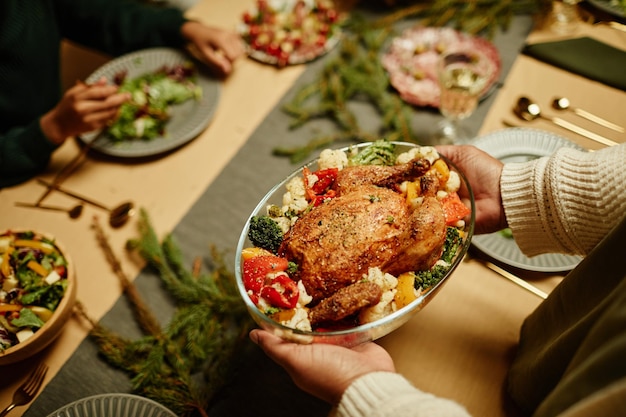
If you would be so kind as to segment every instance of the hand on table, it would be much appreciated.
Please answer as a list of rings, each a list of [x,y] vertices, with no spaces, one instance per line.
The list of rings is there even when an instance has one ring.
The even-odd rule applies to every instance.
[[[190,42],[201,59],[215,72],[219,75],[224,76],[228,75],[232,72],[234,61],[244,54],[244,46],[240,36],[236,33],[219,28],[211,27],[195,21],[188,21],[182,26],[181,31],[182,35]]]
[[[504,228],[508,227],[502,204],[500,189],[500,180],[502,172],[503,163],[485,152],[471,145],[447,145],[435,147],[439,153],[447,157],[465,174],[474,194],[476,210],[475,222],[475,230],[476,234],[495,232]]]
[[[251,339],[273,360],[287,371],[296,385],[301,389],[331,404],[337,404],[345,391],[356,379],[368,373],[380,371],[395,372],[394,364],[389,354],[380,346],[371,342],[350,349],[330,344],[310,344],[306,345],[287,342],[263,330],[255,329],[250,332]]]
[[[79,81],[65,93],[58,104],[51,110],[42,116],[40,122],[44,135],[55,144],[62,144],[68,137],[78,135],[105,127],[111,121],[116,117],[120,106],[131,98],[129,93],[118,93],[118,86],[108,85],[105,77],[92,84],[88,85]]]

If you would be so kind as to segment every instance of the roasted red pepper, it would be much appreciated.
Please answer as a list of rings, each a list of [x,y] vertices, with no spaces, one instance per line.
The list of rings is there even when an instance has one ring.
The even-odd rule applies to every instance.
[[[279,275],[272,280],[270,284],[263,287],[260,294],[265,300],[273,306],[288,309],[295,308],[299,297],[299,291],[296,282],[292,280],[286,275]]]
[[[287,259],[272,255],[264,255],[260,256],[256,256],[245,260],[243,266],[243,280],[246,290],[253,293],[258,293],[262,288],[265,285],[266,277],[269,273],[281,272],[286,270],[288,266],[288,262]]]
[[[324,202],[324,200],[335,197],[336,193],[332,188],[337,178],[338,170],[337,168],[330,168],[322,170],[319,170],[313,173],[318,179],[313,185],[309,185],[308,178],[311,173],[308,168],[304,167],[303,170],[303,175],[307,198],[316,206]]]

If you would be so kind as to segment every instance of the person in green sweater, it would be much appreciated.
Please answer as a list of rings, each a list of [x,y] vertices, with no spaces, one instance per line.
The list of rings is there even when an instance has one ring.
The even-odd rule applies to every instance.
[[[107,85],[104,79],[89,86],[79,81],[65,92],[62,91],[60,68],[61,43],[64,39],[115,57],[140,49],[162,46],[182,48],[188,44],[192,45],[209,68],[218,76],[228,76],[233,69],[233,62],[245,52],[240,37],[234,32],[186,19],[179,8],[153,6],[133,0],[2,0],[0,4],[0,188],[15,185],[32,178],[46,167],[53,152],[69,137],[102,128],[116,116],[119,106],[129,98],[127,94],[119,94],[115,86]]]
[[[626,193],[623,186],[625,179],[626,144],[593,152],[562,148],[550,156],[526,162],[504,164],[472,146],[438,146],[438,150],[463,171],[471,184],[475,197],[476,233],[490,233],[509,226],[520,249],[529,256],[545,253],[566,253],[586,256],[524,321],[521,329],[517,354],[509,370],[507,389],[514,402],[530,416],[537,417],[603,417],[623,415],[626,407],[626,270],[623,265],[624,243],[626,239]],[[335,406],[332,417],[469,417],[470,413],[460,403],[421,391],[396,371],[392,358],[380,345],[370,342],[351,349],[327,344],[298,344],[287,342],[265,330],[253,329],[249,336],[267,355],[284,368],[301,389]]]

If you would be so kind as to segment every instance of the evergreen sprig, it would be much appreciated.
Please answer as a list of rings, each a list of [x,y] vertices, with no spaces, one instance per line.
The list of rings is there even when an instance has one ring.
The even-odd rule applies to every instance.
[[[440,26],[449,25],[468,33],[493,37],[498,28],[506,30],[514,14],[532,14],[546,11],[550,6],[552,0],[421,0],[400,8],[396,8],[384,17],[369,22],[356,12],[344,24],[344,33],[338,47],[340,52],[328,61],[316,80],[302,87],[282,109],[293,118],[289,129],[296,129],[315,119],[326,118],[333,122],[337,128],[337,132],[322,134],[310,140],[304,146],[288,147],[278,147],[273,150],[274,155],[289,157],[292,162],[296,163],[308,158],[312,152],[329,146],[337,142],[370,142],[384,137],[391,141],[419,142],[410,125],[413,108],[402,100],[390,85],[388,77],[380,61],[380,57],[387,40],[395,34],[394,25],[403,19],[416,18],[422,26]],[[381,125],[378,131],[366,131],[360,125],[356,114],[350,110],[349,102],[354,100],[369,103],[380,116]]]
[[[90,319],[83,308],[78,311],[93,324],[90,335],[96,342],[102,355],[109,364],[125,371],[131,379],[134,392],[152,399],[164,405],[180,416],[207,416],[207,410],[216,393],[228,382],[230,371],[235,365],[235,357],[247,339],[247,334],[253,324],[243,302],[238,294],[233,274],[226,268],[221,255],[216,249],[212,248],[209,271],[195,273],[184,267],[183,255],[170,234],[159,242],[145,210],[141,210],[138,224],[140,237],[129,241],[126,249],[137,251],[158,274],[165,289],[177,306],[171,321],[162,329],[154,324],[155,318],[143,302],[133,283],[124,275],[102,230],[95,219],[94,226],[99,241],[120,281],[135,311],[135,316],[146,335],[136,340],[130,340],[121,336]],[[205,376],[198,382],[198,375]]]

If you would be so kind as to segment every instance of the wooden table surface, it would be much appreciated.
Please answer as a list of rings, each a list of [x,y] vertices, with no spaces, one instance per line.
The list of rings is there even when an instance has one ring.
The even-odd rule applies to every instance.
[[[509,416],[517,414],[504,400],[503,383],[522,321],[541,302],[540,298],[504,279],[474,258],[464,261],[438,296],[415,318],[379,342],[392,354],[398,369],[421,389],[460,401],[475,416]],[[130,199],[148,210],[158,235],[173,229],[192,205],[263,120],[303,71],[303,67],[297,66],[280,70],[242,58],[236,64],[235,71],[221,86],[219,106],[211,123],[199,137],[166,157],[136,164],[119,162],[105,158],[89,158],[64,184],[71,189],[111,205]],[[119,285],[90,230],[92,215],[105,216],[101,210],[89,207],[79,220],[71,220],[56,213],[14,207],[15,201],[35,201],[44,189],[32,180],[18,186],[0,190],[0,230],[22,227],[45,231],[54,235],[68,248],[79,272],[78,297],[95,319],[104,315],[120,295]],[[481,132],[485,133],[504,128],[504,121],[554,132],[592,150],[602,146],[543,121],[523,122],[516,120],[510,109],[521,94],[531,97],[547,109],[553,96],[565,95],[577,106],[615,121],[624,122],[626,93],[520,55],[515,62],[484,122]],[[250,0],[232,0],[218,5],[210,0],[201,0],[187,14],[208,24],[234,28]],[[46,381],[62,366],[86,335],[87,330],[77,320],[71,320],[57,341],[47,349],[43,357],[51,368]],[[64,79],[67,84],[85,77],[109,59],[68,44],[64,46]],[[8,404],[13,392],[33,364],[23,363],[0,370],[0,405]],[[572,36],[589,35],[626,50],[626,33],[609,27],[582,24]],[[80,147],[73,141],[67,141],[55,154],[43,177],[49,179],[78,153]],[[562,278],[562,274],[514,271],[548,293]],[[561,117],[603,134],[618,142],[626,142],[626,135],[599,128],[572,114],[560,114]],[[137,234],[132,226],[107,230],[113,248],[122,248],[125,241]],[[122,267],[129,276],[136,276],[143,265],[128,257],[121,257]],[[528,41],[554,39],[558,36],[540,28],[532,32]],[[69,206],[74,200],[53,192],[47,203]],[[196,175],[200,165],[204,175]]]

